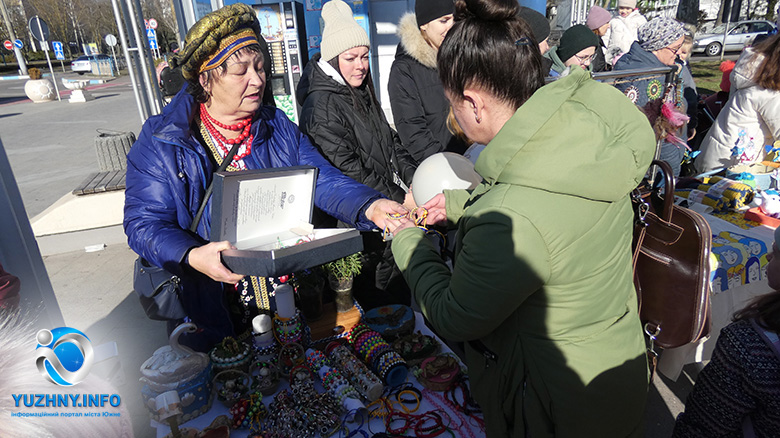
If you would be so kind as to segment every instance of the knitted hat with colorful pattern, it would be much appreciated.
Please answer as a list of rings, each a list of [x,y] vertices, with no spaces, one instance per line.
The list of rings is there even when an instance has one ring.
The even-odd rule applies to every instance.
[[[242,3],[235,3],[208,14],[200,19],[188,32],[185,39],[184,47],[176,57],[175,63],[181,65],[182,75],[187,81],[194,81],[200,73],[218,67],[235,52],[244,47],[254,44],[258,44],[261,32],[255,11],[249,5]]]

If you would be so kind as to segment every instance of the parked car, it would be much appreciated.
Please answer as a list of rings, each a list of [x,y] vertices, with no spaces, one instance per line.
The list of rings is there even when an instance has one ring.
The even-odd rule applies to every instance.
[[[741,51],[744,47],[749,46],[758,35],[765,34],[775,29],[775,25],[772,22],[763,20],[748,20],[729,24],[729,30],[725,38],[725,51]],[[718,56],[724,48],[723,46],[726,23],[716,26],[706,33],[696,35],[692,51],[697,54],[703,52],[708,56]]]
[[[92,71],[92,62],[109,62],[112,68],[114,68],[114,62],[112,57],[108,55],[102,54],[96,54],[92,55],[83,55],[79,57],[71,63],[71,71],[77,73],[82,76],[84,73],[88,73]],[[121,60],[119,63],[121,64]]]

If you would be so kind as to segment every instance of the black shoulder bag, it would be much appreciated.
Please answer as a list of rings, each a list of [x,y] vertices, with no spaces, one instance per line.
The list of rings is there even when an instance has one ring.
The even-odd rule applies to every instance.
[[[133,287],[148,318],[155,320],[176,320],[184,318],[186,314],[181,302],[180,296],[182,292],[180,278],[164,269],[153,265],[140,256],[135,261],[134,266]],[[195,232],[203,215],[206,205],[213,191],[213,181],[208,187],[195,217],[188,231]],[[231,149],[217,170],[217,172],[224,171],[231,162],[240,145],[236,143]]]

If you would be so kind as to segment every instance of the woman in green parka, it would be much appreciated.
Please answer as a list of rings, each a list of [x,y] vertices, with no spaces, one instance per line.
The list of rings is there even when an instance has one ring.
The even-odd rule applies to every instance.
[[[645,117],[615,88],[593,81],[584,69],[572,69],[568,75],[544,87],[540,53],[527,25],[516,17],[517,0],[457,0],[455,24],[441,46],[438,59],[439,74],[458,123],[470,139],[487,145],[475,164],[485,181],[472,191],[447,190],[424,205],[429,211],[429,223],[446,221],[458,227],[454,270],[449,270],[423,232],[408,220],[396,231],[392,244],[393,254],[423,312],[438,333],[449,340],[465,341],[465,358],[473,394],[484,412],[488,437],[641,437],[649,376],[632,275],[631,250],[633,215],[629,194],[644,175],[654,154],[654,134]]]

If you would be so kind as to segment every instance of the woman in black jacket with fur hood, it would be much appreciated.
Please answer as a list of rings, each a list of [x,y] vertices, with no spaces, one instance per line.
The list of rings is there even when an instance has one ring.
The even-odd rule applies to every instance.
[[[439,78],[436,63],[438,49],[453,23],[454,3],[450,0],[417,0],[414,13],[407,13],[400,19],[398,34],[401,38],[391,70],[388,85],[388,91],[395,124],[404,146],[418,163],[438,152],[448,151],[463,154],[468,144],[448,130],[447,121],[449,105]]]
[[[390,127],[376,98],[368,66],[368,36],[353,18],[351,8],[341,0],[331,0],[323,6],[322,16],[325,23],[321,44],[321,53],[313,57],[307,65],[297,89],[297,98],[301,106],[300,130],[308,135],[326,158],[346,175],[400,203],[404,202],[417,164],[404,148],[396,132]],[[411,301],[408,289],[393,261],[391,252],[379,233],[364,234],[364,252],[369,270],[364,265],[364,273],[375,275],[376,279],[357,278],[355,290],[357,296],[360,281],[371,281],[383,294],[362,300],[365,308],[376,304],[386,304],[393,301],[407,304]]]

